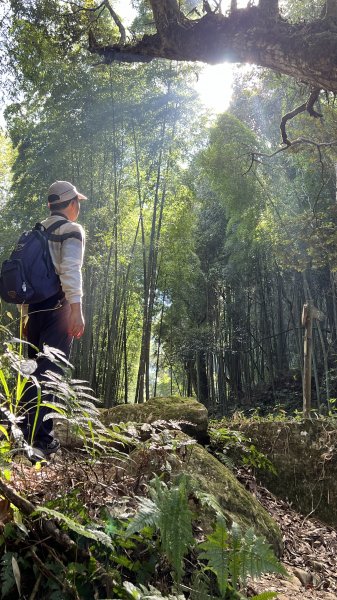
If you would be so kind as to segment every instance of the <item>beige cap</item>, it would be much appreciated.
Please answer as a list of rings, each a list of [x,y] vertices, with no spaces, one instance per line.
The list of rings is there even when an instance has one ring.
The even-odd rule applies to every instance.
[[[48,203],[54,206],[63,202],[68,201],[76,197],[77,197],[79,201],[85,200],[88,198],[82,194],[78,192],[75,186],[69,182],[65,181],[55,181],[50,187],[48,191]]]

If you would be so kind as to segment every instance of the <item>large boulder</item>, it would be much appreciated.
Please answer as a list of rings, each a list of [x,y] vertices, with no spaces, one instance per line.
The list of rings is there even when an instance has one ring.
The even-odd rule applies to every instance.
[[[237,523],[244,531],[253,526],[256,533],[265,537],[272,546],[277,556],[281,555],[283,546],[281,533],[278,526],[254,496],[241,485],[231,471],[200,445],[195,443],[191,445],[182,446],[183,451],[179,451],[179,444],[188,443],[189,438],[180,432],[171,434],[176,436],[177,445],[176,452],[164,451],[158,447],[157,451],[152,446],[147,448],[141,447],[133,451],[127,467],[133,475],[137,474],[139,481],[143,478],[146,480],[154,474],[163,474],[163,469],[171,477],[184,473],[189,475],[195,483],[196,488],[215,497],[222,509],[229,523]],[[203,529],[207,529],[207,523],[214,522],[214,514],[211,510],[211,501],[208,507],[202,509]]]
[[[102,410],[101,415],[102,422],[107,426],[114,424],[131,422],[136,423],[152,423],[159,420],[168,421],[180,421],[182,431],[202,442],[208,440],[207,430],[208,424],[208,412],[204,405],[199,402],[194,398],[188,397],[170,396],[172,397],[160,397],[152,398],[145,403],[139,404],[121,404],[111,408]]]
[[[237,480],[231,471],[213,456],[202,446],[196,443],[188,436],[193,436],[202,441],[208,439],[207,431],[208,419],[206,408],[196,400],[192,398],[170,397],[166,398],[154,398],[143,404],[125,404],[101,411],[101,421],[107,428],[114,424],[127,423],[141,424],[168,421],[179,421],[181,427],[186,433],[172,429],[166,432],[164,442],[160,435],[157,440],[151,438],[143,443],[134,445],[130,457],[123,467],[123,472],[136,473],[139,483],[147,481],[152,478],[154,473],[165,474],[169,477],[184,473],[188,474],[194,481],[197,489],[213,495],[220,505],[229,523],[236,522],[244,530],[252,526],[258,535],[262,535],[268,540],[277,555],[281,555],[282,547],[281,535],[277,525],[253,495],[248,492]],[[205,519],[204,527],[214,522],[214,514],[210,506],[202,508],[202,519]],[[80,446],[81,441],[68,432],[68,438],[65,434],[62,438],[63,445]]]
[[[127,423],[153,423],[156,421],[173,421],[180,422],[180,427],[182,431],[194,438],[203,443],[209,441],[207,430],[208,428],[208,413],[206,408],[194,398],[188,398],[172,396],[173,397],[153,398],[142,404],[121,404],[111,408],[100,410],[100,420],[104,426],[109,427],[114,424]],[[65,420],[59,420],[56,416],[55,421],[55,434],[59,439],[62,447],[71,448],[82,448],[84,444],[83,438],[76,434],[76,430]]]

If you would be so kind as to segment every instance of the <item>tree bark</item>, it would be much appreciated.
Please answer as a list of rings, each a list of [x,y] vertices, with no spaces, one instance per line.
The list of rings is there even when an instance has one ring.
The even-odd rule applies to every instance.
[[[221,63],[225,61],[237,63],[251,63],[294,77],[319,89],[337,92],[337,42],[335,17],[336,9],[336,0],[327,0],[327,18],[310,22],[289,23],[278,15],[278,8],[276,0],[261,0],[258,7],[253,6],[233,11],[227,16],[209,11],[201,19],[191,19],[183,16],[175,0],[163,3],[159,0],[150,0],[157,29],[156,33],[144,36],[133,44],[100,46],[91,35],[89,50],[104,57],[106,64],[114,61],[137,62],[147,62],[155,58],[162,58],[186,61],[199,61],[210,64]]]

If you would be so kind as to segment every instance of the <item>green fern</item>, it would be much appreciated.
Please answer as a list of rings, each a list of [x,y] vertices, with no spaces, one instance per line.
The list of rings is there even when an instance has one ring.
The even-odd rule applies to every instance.
[[[160,510],[156,503],[149,498],[143,497],[138,497],[139,504],[138,506],[138,510],[134,517],[133,517],[126,530],[126,535],[129,536],[137,532],[141,531],[147,527],[151,527],[156,529],[159,528],[159,518]]]
[[[182,477],[178,483],[170,488],[157,477],[150,483],[149,492],[152,498],[140,498],[138,512],[130,523],[126,531],[127,535],[140,531],[148,526],[154,527],[159,533],[160,543],[161,549],[166,556],[173,568],[176,580],[179,582],[183,573],[183,559],[194,540],[192,530],[192,520],[193,514],[189,508],[187,489],[188,483],[186,477]]]
[[[207,536],[207,540],[198,547],[204,551],[200,554],[200,558],[207,560],[208,564],[207,568],[214,572],[217,578],[220,594],[224,596],[228,587],[229,569],[229,534],[224,520],[220,518],[213,533]]]
[[[189,595],[190,600],[214,600],[214,596],[210,592],[210,581],[208,575],[205,571],[199,570],[195,570],[192,574],[190,588],[187,588]]]
[[[240,558],[240,579],[244,584],[248,574],[252,577],[257,577],[264,573],[278,573],[284,575],[288,575],[285,569],[275,556],[269,544],[261,537],[256,536],[253,529],[249,528],[241,539]]]
[[[193,493],[197,500],[198,499],[202,506],[205,506],[212,509],[216,516],[216,517],[225,518],[222,508],[220,504],[213,494],[208,493],[202,491],[198,489],[194,489]]]
[[[245,560],[242,565],[242,551],[243,535],[241,530],[237,523],[233,522],[230,533],[231,534],[230,543],[230,556],[228,565],[231,581],[233,589],[237,590],[239,586],[240,576],[241,574],[245,583],[246,576],[246,565]]]
[[[267,572],[274,572],[286,575],[286,571],[276,558],[271,548],[263,538],[257,536],[251,528],[243,535],[238,525],[234,523],[230,531],[227,530],[224,519],[220,518],[213,533],[208,536],[206,541],[199,546],[202,551],[199,558],[207,560],[208,564],[206,568],[212,570],[216,575],[220,592],[223,597],[228,589],[238,591],[239,585],[244,585],[248,576],[256,577]],[[267,600],[270,596],[255,600]]]
[[[183,572],[183,559],[189,547],[194,541],[192,530],[192,522],[193,514],[189,508],[188,503],[188,498],[186,490],[186,480],[181,480],[178,487],[172,487],[162,498],[160,509],[159,528],[162,548],[173,567],[178,581],[181,579]]]
[[[69,529],[82,536],[96,541],[101,543],[113,550],[113,547],[110,536],[103,532],[103,531],[91,528],[87,528],[60,512],[46,507],[36,507],[34,513],[43,513],[51,517],[56,518],[64,523]]]

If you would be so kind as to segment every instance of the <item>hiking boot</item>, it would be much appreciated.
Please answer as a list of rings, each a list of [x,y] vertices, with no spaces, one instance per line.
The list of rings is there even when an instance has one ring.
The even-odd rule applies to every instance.
[[[51,442],[47,443],[47,444],[43,442],[37,440],[34,446],[38,451],[42,452],[45,457],[47,457],[57,452],[60,448],[60,443],[58,439],[54,438]]]

